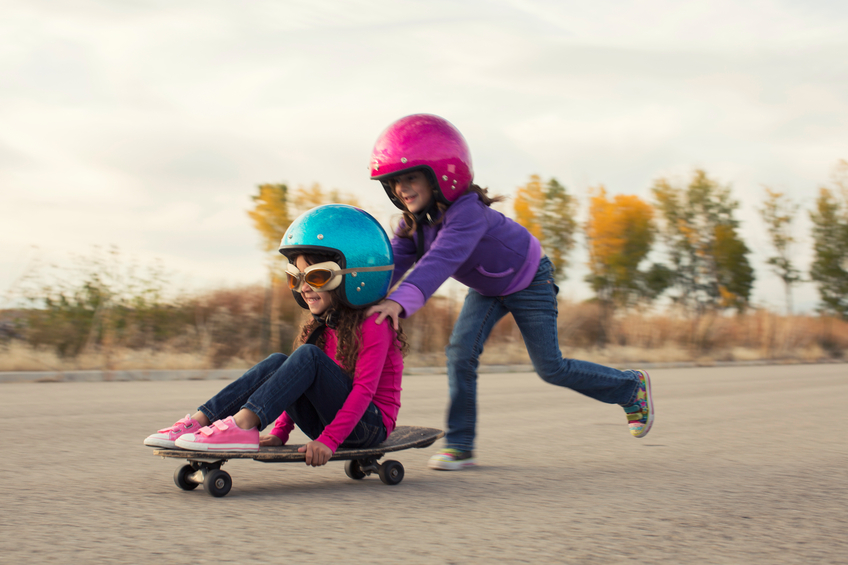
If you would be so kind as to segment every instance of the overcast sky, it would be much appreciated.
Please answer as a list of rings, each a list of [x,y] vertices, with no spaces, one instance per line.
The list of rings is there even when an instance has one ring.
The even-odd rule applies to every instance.
[[[322,0],[265,2],[0,0],[0,290],[4,295],[37,256],[51,262],[112,244],[144,265],[159,258],[182,288],[201,288],[259,282],[264,278],[263,253],[246,213],[258,183],[284,182],[293,188],[314,183],[357,195],[361,204],[387,225],[394,209],[366,170],[372,145],[383,128],[401,116],[422,111],[442,115],[462,130],[472,150],[477,183],[508,196],[532,174],[556,178],[585,203],[586,188],[602,184],[611,192],[649,196],[653,180],[665,176],[683,183],[697,166],[733,189],[756,274],[755,303],[782,307],[782,286],[764,266],[769,244],[757,211],[765,185],[787,193],[808,210],[839,159],[848,159],[848,2],[715,0],[692,2],[665,0],[571,2],[519,0],[419,1]],[[797,221],[798,260],[805,266],[810,252],[808,217],[804,212]],[[573,270],[563,289],[567,296],[587,298],[583,267]],[[811,284],[797,290],[796,305],[812,309],[817,296]],[[575,264],[586,262],[583,249],[571,256]]]

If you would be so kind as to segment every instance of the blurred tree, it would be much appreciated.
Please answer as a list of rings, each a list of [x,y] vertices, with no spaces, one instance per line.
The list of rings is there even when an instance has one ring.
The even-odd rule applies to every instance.
[[[790,246],[795,242],[792,232],[792,224],[799,209],[799,205],[791,201],[785,194],[777,192],[765,187],[766,196],[763,206],[759,210],[768,231],[772,245],[776,251],[775,255],[768,258],[766,263],[771,265],[773,271],[784,282],[787,315],[791,315],[793,310],[792,297],[792,286],[801,280],[800,271],[795,268],[791,260]]]
[[[148,347],[162,340],[168,333],[170,320],[163,297],[167,281],[161,265],[157,264],[142,270],[135,263],[125,264],[118,249],[113,246],[107,250],[95,246],[90,256],[74,256],[75,269],[71,270],[50,265],[51,274],[38,265],[21,281],[19,293],[33,307],[26,310],[26,339],[31,345],[52,347],[61,356],[73,357],[83,352],[100,352],[105,360],[104,368],[108,369],[113,348],[119,345],[127,347]]]
[[[355,196],[341,194],[339,190],[335,189],[325,192],[318,183],[313,183],[308,189],[302,186],[298,187],[293,196],[291,204],[292,208],[295,212],[291,215],[295,216],[310,209],[324,204],[335,203],[346,204],[359,207],[358,201]]]
[[[514,209],[516,216],[516,221],[530,231],[531,234],[541,241],[542,237],[541,220],[540,221],[541,211],[544,206],[545,199],[541,179],[538,175],[531,175],[530,180],[525,186],[518,186],[514,202]]]
[[[589,217],[584,228],[589,252],[590,274],[587,279],[601,302],[608,302],[621,307],[626,307],[644,299],[652,299],[662,292],[662,277],[657,275],[665,268],[656,264],[646,271],[640,271],[639,267],[649,254],[655,239],[654,210],[650,205],[634,195],[617,195],[610,201],[603,186],[590,190],[589,207]]]
[[[647,258],[655,238],[656,230],[653,220],[654,211],[650,205],[633,195],[617,195],[613,200],[609,200],[604,187],[600,186],[589,191],[589,216],[585,226],[585,233],[589,254],[589,275],[585,278],[594,291],[602,311],[602,341],[606,342],[613,313],[617,307],[627,307],[646,299],[654,299],[670,284],[671,274],[665,266],[655,264],[646,271],[639,270],[640,264]]]
[[[833,190],[821,187],[816,203],[816,210],[810,213],[813,224],[814,257],[810,272],[811,279],[818,283],[818,288],[824,311],[836,314],[848,320],[848,161],[840,160],[835,169],[833,176]]]
[[[288,189],[287,184],[263,184],[258,186],[258,193],[252,197],[254,208],[247,213],[261,237],[262,249],[269,253],[267,260],[269,282],[266,290],[265,305],[260,347],[263,356],[281,349],[278,319],[278,306],[276,287],[278,282],[283,276],[285,257],[278,252],[284,234],[292,219],[289,212]]]
[[[287,184],[263,184],[258,186],[258,193],[252,197],[254,208],[247,212],[262,240],[262,250],[267,251],[273,251],[275,258],[280,257],[278,250],[282,238],[292,219],[289,214],[288,189]]]
[[[566,277],[565,270],[569,263],[568,255],[575,245],[575,232],[578,224],[575,219],[576,211],[576,201],[556,179],[552,178],[544,186],[539,175],[531,175],[530,180],[526,185],[518,187],[514,204],[517,222],[527,228],[541,243],[554,266],[556,279],[563,281]]]
[[[733,308],[741,312],[747,306],[755,275],[746,255],[751,252],[738,235],[738,222],[733,215],[739,204],[731,198],[729,189],[710,179],[703,170],[697,170],[686,188],[673,187],[666,179],[657,179],[652,190],[663,221],[660,233],[669,253],[674,272],[674,286],[680,291],[673,298],[678,304],[700,316],[708,309]]]

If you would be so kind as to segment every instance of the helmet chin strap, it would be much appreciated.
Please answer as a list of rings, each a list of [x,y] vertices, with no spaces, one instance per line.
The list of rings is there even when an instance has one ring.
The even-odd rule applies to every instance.
[[[412,214],[419,226],[424,225],[433,225],[436,221],[439,213],[438,204],[434,196],[425,208],[420,212]]]
[[[337,326],[338,318],[338,314],[333,308],[320,315],[312,314],[312,317],[318,322],[318,326],[314,328],[305,342],[305,344],[316,345],[318,341],[323,334],[325,329],[328,328],[335,329]]]
[[[339,316],[337,311],[332,308],[319,315],[312,314],[313,319],[315,319],[318,323],[326,326],[334,330],[337,326]]]
[[[426,208],[417,214],[413,214],[417,224],[417,254],[416,262],[421,259],[424,253],[424,225],[431,225],[435,223],[438,212],[438,208],[435,198],[431,198],[430,202]]]

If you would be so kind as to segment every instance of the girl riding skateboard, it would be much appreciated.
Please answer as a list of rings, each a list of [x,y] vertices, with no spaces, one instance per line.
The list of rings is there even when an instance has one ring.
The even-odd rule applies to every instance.
[[[386,297],[393,267],[393,253],[386,233],[376,220],[361,209],[336,204],[317,207],[301,215],[288,227],[279,249],[288,259],[287,282],[298,304],[312,314],[302,327],[297,341],[300,346],[289,356],[277,352],[260,362],[199,407],[196,412],[145,438],[144,445],[200,451],[258,451],[260,446],[284,445],[295,424],[312,440],[300,449],[308,465],[317,466],[325,464],[338,447],[371,447],[384,441],[394,429],[399,411],[405,337],[399,328],[375,323],[376,316],[369,317],[364,309]],[[267,436],[259,433],[274,421],[274,428]]]

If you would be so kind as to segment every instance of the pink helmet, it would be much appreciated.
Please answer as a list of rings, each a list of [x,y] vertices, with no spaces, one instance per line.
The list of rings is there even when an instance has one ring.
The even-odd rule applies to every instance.
[[[371,179],[380,181],[389,197],[396,207],[405,210],[404,206],[394,193],[386,180],[390,177],[414,170],[428,171],[434,184],[434,195],[437,202],[450,205],[470,188],[473,178],[473,168],[469,149],[461,133],[449,122],[441,117],[429,114],[415,114],[401,118],[387,127],[380,135],[373,148],[370,165]]]

